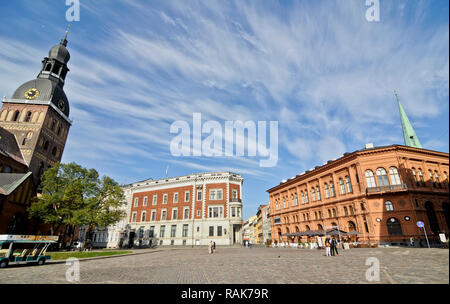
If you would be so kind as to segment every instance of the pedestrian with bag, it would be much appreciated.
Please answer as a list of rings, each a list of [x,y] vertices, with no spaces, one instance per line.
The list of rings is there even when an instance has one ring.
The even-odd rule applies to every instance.
[[[326,256],[331,256],[331,246],[329,238],[326,238],[325,241]]]

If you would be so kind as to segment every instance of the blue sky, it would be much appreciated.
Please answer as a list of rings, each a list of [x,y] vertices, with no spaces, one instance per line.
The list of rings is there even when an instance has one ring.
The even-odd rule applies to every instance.
[[[68,47],[71,53],[70,70],[65,88],[70,104],[73,123],[63,157],[63,162],[76,162],[110,176],[123,184],[150,178],[163,178],[169,165],[169,177],[207,171],[231,171],[244,175],[244,218],[255,214],[258,205],[268,201],[266,190],[293,176],[343,154],[362,148],[365,143],[372,142],[377,146],[404,143],[397,106],[392,92],[395,88],[424,148],[448,152],[449,120],[449,3],[441,0],[403,1],[380,0],[380,22],[367,22],[365,0],[285,1],[193,1],[81,0],[81,21],[72,23]],[[62,38],[66,25],[64,0],[0,0],[0,95],[10,97],[20,84],[35,78],[49,49]],[[279,121],[279,160],[277,166],[270,168],[259,168],[259,158],[173,157],[168,146],[174,135],[169,133],[170,125],[176,120],[192,121],[192,112],[202,113],[203,120],[216,120],[222,124],[226,120]]]

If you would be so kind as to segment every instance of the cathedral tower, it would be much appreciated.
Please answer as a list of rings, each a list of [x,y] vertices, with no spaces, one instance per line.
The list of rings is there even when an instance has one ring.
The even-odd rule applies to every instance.
[[[40,177],[44,171],[61,160],[70,127],[72,122],[69,118],[69,102],[63,89],[68,71],[67,64],[71,56],[67,49],[67,31],[65,36],[58,45],[53,46],[42,62],[42,68],[36,79],[26,82],[18,88],[10,99],[2,98],[3,106],[0,112],[0,127],[15,135],[24,159],[33,175],[35,182],[39,183]]]
[[[408,118],[408,117],[401,104],[397,92],[394,91],[397,100],[400,113],[401,120],[404,138],[405,145],[411,147],[422,148],[422,146],[415,132],[413,127]]]

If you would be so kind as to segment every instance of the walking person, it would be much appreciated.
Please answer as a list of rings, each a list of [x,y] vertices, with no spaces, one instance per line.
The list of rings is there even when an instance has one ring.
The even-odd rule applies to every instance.
[[[208,248],[209,253],[212,254],[213,253],[212,250],[212,241],[209,241]]]
[[[216,253],[216,244],[214,240],[213,242],[213,246],[212,244],[213,252],[214,253]]]
[[[249,248],[252,248],[252,240],[249,240]]]
[[[331,256],[331,246],[329,238],[326,238],[325,241],[326,256]]]
[[[334,256],[336,255],[337,257],[338,253],[337,246],[337,242],[335,238],[333,237],[331,240],[331,255]]]

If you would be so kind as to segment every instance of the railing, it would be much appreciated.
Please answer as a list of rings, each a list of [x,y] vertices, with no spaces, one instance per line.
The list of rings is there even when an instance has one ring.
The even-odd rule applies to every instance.
[[[366,194],[384,192],[390,192],[395,191],[404,190],[408,189],[406,184],[401,184],[403,185],[393,185],[377,187],[370,187],[366,188]]]
[[[234,202],[241,203],[242,202],[240,198],[232,198],[231,197],[230,202]]]

